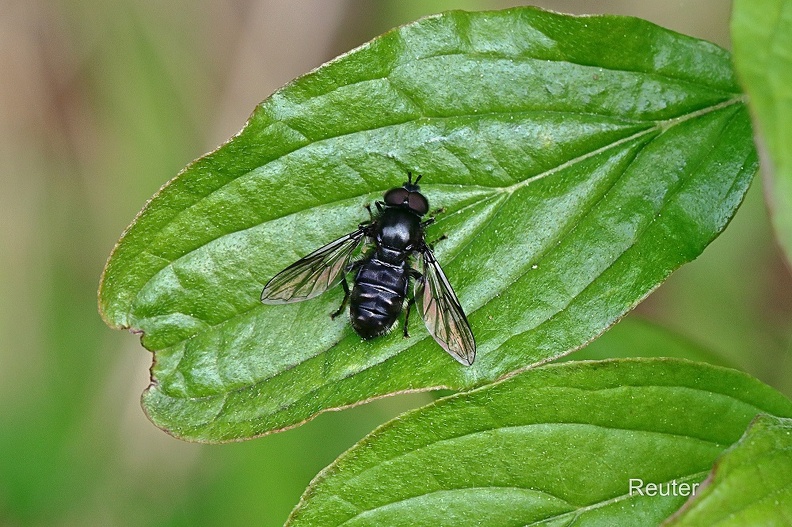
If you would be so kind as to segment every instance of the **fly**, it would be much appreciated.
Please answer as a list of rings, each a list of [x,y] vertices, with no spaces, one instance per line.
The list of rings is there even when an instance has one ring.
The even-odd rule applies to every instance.
[[[476,345],[469,323],[456,295],[425,239],[425,229],[435,219],[422,220],[429,210],[428,200],[419,191],[420,174],[413,183],[412,175],[408,172],[408,181],[401,186],[388,190],[381,201],[375,201],[377,213],[373,214],[368,206],[371,221],[360,223],[358,229],[320,248],[284,269],[268,282],[261,293],[261,301],[266,304],[281,304],[303,301],[317,296],[339,283],[343,286],[345,296],[338,310],[331,314],[332,319],[340,315],[348,304],[351,323],[355,331],[366,340],[385,334],[394,324],[405,307],[404,338],[408,338],[408,322],[412,305],[416,304],[428,330],[438,344],[462,364],[471,365],[475,359]],[[353,259],[356,250],[364,239],[373,243],[373,248],[358,259]],[[346,277],[354,272],[353,286],[351,291]],[[414,257],[418,262],[420,270],[413,268],[409,262]],[[408,296],[411,278],[414,282],[413,294]]]

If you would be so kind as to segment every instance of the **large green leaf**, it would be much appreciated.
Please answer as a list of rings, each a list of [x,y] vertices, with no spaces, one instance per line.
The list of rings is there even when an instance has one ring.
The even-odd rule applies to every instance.
[[[737,441],[758,412],[792,417],[792,401],[742,372],[674,359],[631,359],[596,362],[572,362],[541,367],[474,391],[453,396],[403,415],[379,428],[327,467],[310,485],[287,525],[295,527],[441,526],[592,525],[657,525],[682,505],[697,484],[706,477],[715,459],[730,445]],[[647,484],[675,485],[678,495],[657,495]]]
[[[735,64],[746,90],[750,96],[751,106],[758,119],[759,127],[769,153],[768,163],[763,166],[767,176],[768,190],[767,195],[779,241],[785,251],[788,262],[792,262],[792,0],[773,0],[758,2],[750,0],[735,0],[733,9],[732,30]]]
[[[108,324],[143,332],[143,345],[156,352],[151,384],[143,403],[154,423],[180,437],[210,442],[249,437],[296,424],[320,412],[395,392],[435,387],[468,388],[574,350],[595,338],[654,289],[678,266],[695,258],[728,223],[758,166],[748,116],[732,72],[728,53],[711,44],[673,33],[638,19],[619,17],[570,17],[527,7],[498,12],[448,12],[396,29],[294,81],[260,104],[243,130],[223,147],[191,164],[152,199],[122,237],[109,260],[100,289],[100,308]],[[477,362],[469,369],[454,362],[416,322],[407,341],[398,330],[373,341],[362,342],[345,320],[328,318],[343,298],[340,287],[306,303],[267,307],[258,302],[262,286],[278,271],[314,249],[354,229],[367,215],[363,207],[403,181],[407,170],[424,174],[422,187],[433,206],[446,208],[427,234],[429,240],[448,235],[435,249],[468,314],[479,345]]]
[[[773,526],[791,525],[792,521],[792,419],[769,416],[759,416],[741,440],[718,460],[712,473],[693,499],[669,522],[668,526],[739,527],[750,525]]]

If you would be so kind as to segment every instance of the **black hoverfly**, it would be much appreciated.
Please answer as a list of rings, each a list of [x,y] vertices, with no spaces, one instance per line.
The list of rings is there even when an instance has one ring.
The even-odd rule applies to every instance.
[[[421,220],[429,211],[429,202],[419,191],[420,174],[414,182],[409,172],[408,179],[402,186],[388,190],[381,201],[376,201],[377,214],[367,205],[371,219],[358,225],[358,229],[320,248],[281,271],[265,285],[260,300],[266,304],[281,304],[303,301],[317,296],[341,282],[345,295],[340,308],[331,315],[332,319],[341,314],[349,302],[351,323],[355,331],[365,340],[388,333],[406,304],[404,336],[408,338],[408,320],[413,304],[417,304],[428,331],[443,349],[464,365],[472,365],[476,352],[475,341],[466,316],[452,288],[425,239],[425,228],[435,219]],[[358,259],[353,259],[356,250],[364,239],[375,246]],[[416,255],[421,271],[410,266],[410,259]],[[346,275],[355,272],[353,286],[350,290]],[[408,299],[410,278],[415,280],[413,295]]]

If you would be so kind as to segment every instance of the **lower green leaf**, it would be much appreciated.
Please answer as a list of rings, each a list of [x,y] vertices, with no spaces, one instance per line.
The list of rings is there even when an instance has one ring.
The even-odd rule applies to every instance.
[[[609,525],[657,525],[680,507],[723,451],[736,441],[759,412],[792,418],[792,403],[779,393],[742,372],[674,359],[634,359],[596,362],[573,362],[541,367],[484,388],[442,399],[431,405],[406,414],[378,429],[335,461],[313,481],[286,525],[293,526],[437,526],[567,524],[577,521],[598,522]]]
[[[789,525],[792,520],[792,419],[769,416],[759,416],[751,426],[743,438],[720,458],[707,481],[693,500],[669,522],[668,526],[702,526]]]

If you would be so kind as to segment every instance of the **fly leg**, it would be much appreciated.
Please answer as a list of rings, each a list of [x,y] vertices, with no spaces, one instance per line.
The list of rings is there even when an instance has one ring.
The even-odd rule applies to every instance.
[[[437,239],[433,242],[426,244],[430,249],[433,249],[435,244],[448,238],[445,234],[443,234]]]
[[[342,274],[342,278],[341,283],[345,294],[341,304],[339,308],[335,312],[331,313],[331,319],[334,319],[342,313],[345,309],[349,299],[350,295],[350,291],[346,277],[346,274]]]
[[[372,211],[370,203],[367,203],[365,206],[368,212],[370,217],[370,222],[368,223],[372,223],[375,221],[375,217],[373,211]],[[381,201],[375,201],[375,205],[377,209],[378,213],[382,213],[384,203]]]
[[[413,295],[408,301],[406,306],[404,326],[403,335],[404,333],[404,338],[409,338],[410,336],[408,332],[408,323],[410,314],[412,307],[415,303],[415,298]],[[424,279],[423,275],[415,269],[409,269],[410,278],[411,277],[418,281],[423,281]]]
[[[436,216],[445,212],[445,208],[441,207],[441,208],[436,209],[429,214],[429,218],[421,223],[421,226],[424,228],[436,222]]]
[[[345,294],[340,307],[335,312],[331,313],[331,319],[334,319],[342,313],[347,306],[350,296],[350,289],[346,277],[347,273],[355,271],[361,266],[363,262],[361,259],[348,265],[342,274],[341,284]]]
[[[369,214],[369,221],[359,223],[359,228],[364,228],[368,227],[366,235],[369,236],[372,234],[371,227],[375,222],[375,215],[372,210],[370,202],[364,205]],[[376,200],[375,205],[379,214],[383,211],[382,202]]]
[[[403,332],[404,338],[409,338],[410,336],[408,332],[408,324],[410,312],[415,301],[414,296],[408,300],[406,307],[404,326]]]
[[[424,229],[430,225],[434,224],[436,220],[436,216],[446,211],[443,207],[436,209],[430,213],[430,217],[426,220],[421,222],[421,228]],[[443,236],[431,244],[429,244],[430,247],[439,241],[447,238],[444,234]]]

